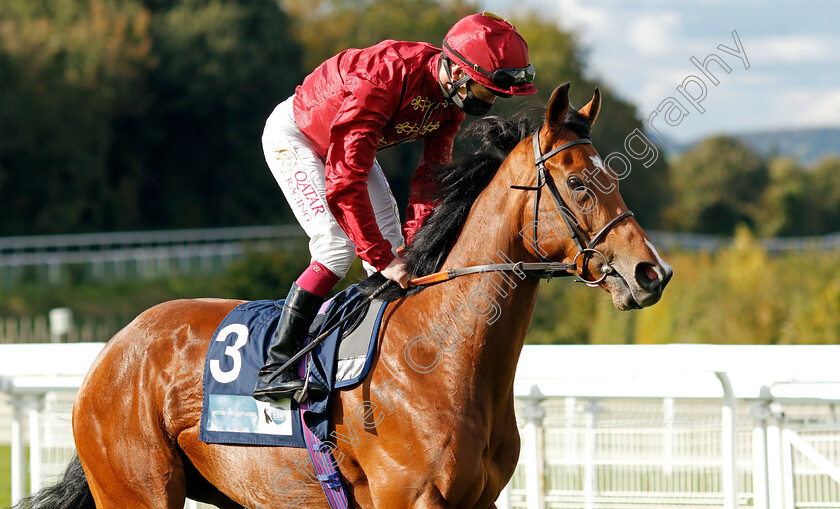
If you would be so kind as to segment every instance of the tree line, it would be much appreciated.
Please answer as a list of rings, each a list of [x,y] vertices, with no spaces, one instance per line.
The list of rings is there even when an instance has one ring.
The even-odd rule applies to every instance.
[[[448,28],[461,17],[481,10],[475,2],[463,0],[95,0],[4,0],[0,5],[0,200],[0,235],[15,235],[227,226],[290,222],[293,218],[263,159],[260,138],[266,117],[319,62],[348,47],[363,47],[387,38],[426,41],[439,45]],[[669,164],[664,158],[620,183],[623,196],[644,226],[726,234],[743,222],[763,234],[824,233],[837,224],[840,191],[834,159],[807,173],[790,160],[766,162],[733,140],[713,139]],[[544,105],[556,85],[570,80],[573,105],[587,102],[598,84],[605,100],[592,137],[602,156],[622,150],[625,137],[642,124],[634,106],[589,76],[586,52],[575,33],[564,31],[537,13],[518,10],[507,15],[529,43],[540,92],[537,96],[502,100],[493,113],[509,114],[527,107]],[[380,159],[399,202],[406,203],[408,183],[421,151],[417,143],[381,152]]]
[[[732,234],[740,223],[745,225],[760,236],[796,236],[825,234],[840,230],[840,157],[828,157],[810,167],[805,167],[793,158],[777,156],[763,158],[747,145],[732,137],[717,136],[706,139],[671,162],[670,169],[672,192],[669,204],[664,211],[663,224],[667,229],[705,233]]]
[[[565,281],[542,284],[527,339],[531,343],[560,344],[656,344],[679,343],[746,344],[837,344],[840,337],[840,273],[833,269],[840,260],[840,253],[833,251],[816,256],[812,253],[786,253],[770,256],[746,226],[738,226],[736,230],[733,245],[714,253],[668,253],[664,256],[673,267],[675,274],[660,302],[648,308],[627,313],[616,313],[606,293]]]
[[[840,262],[840,252],[835,251],[816,256],[812,253],[788,253],[769,255],[746,227],[738,227],[733,245],[714,253],[668,253],[664,255],[676,273],[661,301],[652,307],[625,313],[617,313],[607,292],[573,283],[571,278],[556,278],[540,285],[538,300],[527,338],[530,343],[561,344],[614,344],[692,343],[743,344],[837,344],[840,333],[840,272],[834,269]],[[216,297],[254,300],[281,297],[288,284],[308,265],[308,258],[299,252],[280,251],[271,253],[252,253],[233,263],[224,274],[181,277],[175,275],[149,280],[100,281],[87,278],[82,271],[74,272],[60,285],[25,284],[10,292],[0,292],[0,316],[45,316],[51,308],[71,305],[77,323],[110,323],[114,328],[96,339],[104,340],[145,309],[166,300],[179,298]],[[359,281],[366,275],[358,261],[337,289]]]

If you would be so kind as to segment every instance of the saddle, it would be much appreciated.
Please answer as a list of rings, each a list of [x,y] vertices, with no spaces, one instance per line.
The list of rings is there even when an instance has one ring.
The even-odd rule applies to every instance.
[[[306,424],[314,435],[323,441],[328,438],[330,394],[320,400],[308,400],[304,408],[295,401],[286,399],[271,403],[256,401],[251,395],[258,371],[265,363],[268,344],[279,322],[283,301],[261,300],[241,304],[232,310],[218,326],[208,348],[203,379],[204,396],[199,440],[211,443],[305,447],[300,415],[306,414]],[[328,330],[361,305],[368,308],[343,323],[299,362],[297,371],[333,390],[351,387],[361,381],[369,371],[386,302],[379,300],[370,301],[352,286],[324,304],[310,328],[308,341]]]
[[[337,332],[336,339],[338,343],[337,366],[333,388],[339,389],[351,386],[361,381],[369,370],[371,357],[376,345],[376,338],[384,309],[387,301],[379,300],[369,301],[353,285],[324,304],[309,329],[309,338],[315,338],[332,327],[350,313],[359,308],[364,308],[343,324]]]

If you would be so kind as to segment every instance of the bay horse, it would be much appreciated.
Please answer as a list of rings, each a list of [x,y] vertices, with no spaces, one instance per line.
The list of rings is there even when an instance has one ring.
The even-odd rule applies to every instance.
[[[507,263],[510,270],[497,272],[488,269],[399,295],[386,309],[372,368],[360,386],[338,392],[332,408],[333,452],[353,508],[491,508],[516,468],[520,443],[514,412],[513,383],[517,362],[536,302],[539,279],[521,261],[543,267],[542,276],[554,274],[548,267],[564,267],[610,293],[617,310],[636,309],[656,303],[672,274],[626,206],[615,185],[606,193],[607,174],[600,175],[600,185],[586,188],[585,183],[602,165],[587,137],[600,109],[599,91],[579,111],[569,107],[568,82],[555,89],[535,138],[522,125],[500,119],[477,121],[482,138],[507,152],[507,157],[482,152],[467,163],[446,168],[441,179],[443,198],[405,255],[417,275],[484,264]],[[243,301],[214,299],[168,301],[142,313],[108,342],[81,385],[73,410],[73,429],[78,453],[59,485],[33,497],[30,507],[54,507],[45,502],[60,496],[76,507],[182,509],[186,497],[225,508],[330,507],[315,478],[306,449],[213,445],[199,441],[203,365],[210,338],[225,315]]]

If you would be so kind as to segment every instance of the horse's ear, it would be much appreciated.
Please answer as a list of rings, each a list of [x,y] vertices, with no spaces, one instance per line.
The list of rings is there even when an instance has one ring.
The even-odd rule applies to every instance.
[[[594,124],[599,112],[601,104],[601,95],[598,87],[595,87],[593,96],[589,103],[580,109],[579,113],[589,121],[590,126]]]
[[[546,111],[545,122],[550,126],[559,127],[563,122],[569,107],[569,93],[570,83],[566,82],[555,89],[547,106]]]

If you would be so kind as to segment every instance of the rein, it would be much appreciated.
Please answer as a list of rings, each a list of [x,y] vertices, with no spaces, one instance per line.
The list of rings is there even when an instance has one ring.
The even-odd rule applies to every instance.
[[[546,186],[578,250],[572,263],[550,262],[537,249],[537,253],[542,262],[527,263],[523,262],[481,265],[447,270],[416,278],[408,283],[412,286],[423,286],[447,281],[463,275],[493,271],[513,271],[544,279],[576,275],[578,280],[592,287],[598,286],[614,270],[603,253],[594,247],[606,237],[609,231],[625,218],[634,216],[633,211],[627,210],[611,219],[590,239],[586,233],[572,214],[559,191],[551,174],[545,166],[545,162],[559,153],[573,146],[593,143],[587,138],[574,140],[554,148],[544,154],[540,151],[539,128],[532,135],[532,140],[536,171],[536,186],[511,186],[512,189],[531,191],[535,191],[533,231],[534,243],[538,238],[539,206],[542,188]],[[583,274],[593,253],[599,255],[603,260],[600,277],[594,280],[587,280]],[[582,266],[578,268],[577,261],[580,256],[584,256]]]
[[[464,275],[486,272],[503,271],[510,271],[544,279],[555,277],[576,275],[580,281],[591,287],[598,286],[614,269],[609,264],[606,256],[595,248],[615,225],[624,219],[634,215],[632,211],[627,210],[611,219],[590,239],[586,233],[571,213],[560,193],[553,178],[545,165],[546,161],[557,154],[573,146],[584,144],[591,144],[591,140],[587,138],[570,141],[542,155],[540,147],[539,128],[532,135],[536,172],[536,186],[511,186],[512,189],[535,191],[533,233],[535,243],[538,238],[539,203],[542,189],[545,185],[556,206],[560,211],[566,226],[578,249],[572,263],[550,262],[537,251],[542,262],[522,262],[480,265],[447,270],[409,280],[409,286],[424,286],[448,281]],[[330,328],[317,337],[288,360],[280,369],[275,372],[274,377],[292,366],[301,358],[323,341],[336,329],[367,307],[359,305]],[[601,268],[602,275],[597,280],[587,280],[583,275],[592,254],[599,254],[604,262]],[[368,302],[372,301],[387,289],[393,282],[387,281],[366,298]],[[308,379],[308,372],[306,376],[307,385],[294,396],[299,403],[307,399]],[[578,269],[577,260],[583,255],[582,267]],[[311,368],[307,364],[307,371]]]

